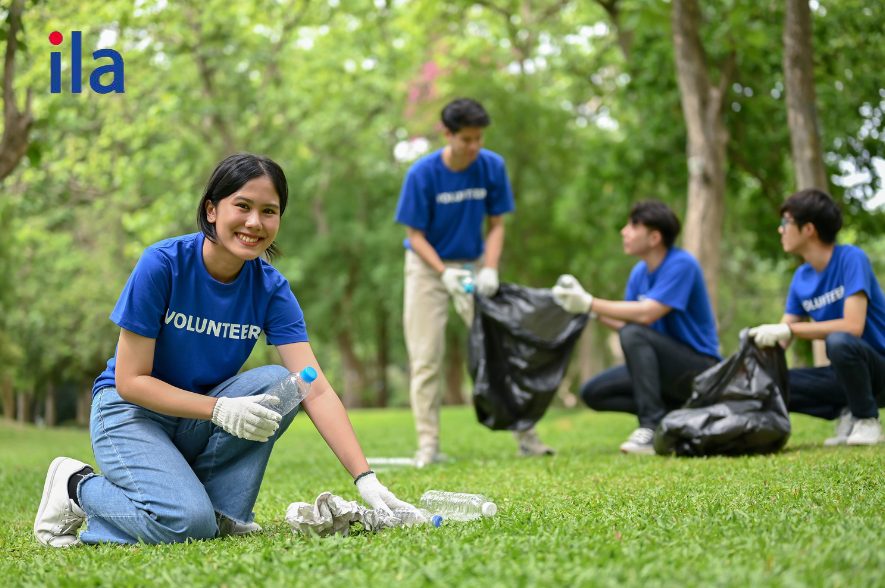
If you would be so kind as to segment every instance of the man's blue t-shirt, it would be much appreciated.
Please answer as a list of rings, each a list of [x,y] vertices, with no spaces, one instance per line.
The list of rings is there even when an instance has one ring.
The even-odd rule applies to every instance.
[[[395,216],[397,222],[422,231],[442,260],[474,260],[484,253],[483,225],[485,216],[497,216],[514,210],[514,200],[503,157],[493,152],[481,148],[478,158],[465,169],[455,172],[445,166],[441,149],[423,157],[410,168],[404,180]],[[403,245],[410,248],[407,238]]]
[[[625,300],[632,301],[652,299],[673,309],[649,326],[653,329],[678,341],[703,354],[719,358],[719,346],[717,330],[701,267],[692,255],[681,249],[673,247],[668,251],[661,265],[650,273],[644,260],[637,263],[631,272],[625,291]]]
[[[802,317],[809,316],[818,322],[844,318],[844,299],[860,292],[865,293],[868,301],[865,328],[861,338],[881,353],[885,353],[885,296],[873,272],[871,264],[864,251],[854,245],[836,245],[828,265],[819,273],[808,263],[801,265],[795,272],[789,290],[786,303],[786,313]]]
[[[308,341],[303,313],[286,280],[275,268],[261,258],[247,261],[233,283],[224,283],[214,279],[204,265],[202,253],[204,234],[196,233],[158,242],[145,250],[128,280],[109,318],[121,328],[156,340],[152,376],[179,388],[198,393],[205,393],[238,372],[250,354],[261,333],[265,333],[269,344],[278,345]],[[104,387],[115,386],[116,353],[108,362],[105,370],[94,382],[93,394]]]

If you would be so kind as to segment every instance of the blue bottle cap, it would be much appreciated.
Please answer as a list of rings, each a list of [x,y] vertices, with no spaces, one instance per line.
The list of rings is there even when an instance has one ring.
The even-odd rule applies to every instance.
[[[431,521],[434,527],[436,527],[436,528],[440,527],[443,521],[443,517],[442,516],[437,514],[432,516]]]
[[[318,375],[315,369],[311,366],[307,366],[301,370],[300,375],[303,380],[308,383],[312,382],[316,379]]]

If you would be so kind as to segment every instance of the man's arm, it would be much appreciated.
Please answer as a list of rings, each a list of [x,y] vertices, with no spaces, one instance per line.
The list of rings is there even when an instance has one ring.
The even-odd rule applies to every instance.
[[[505,238],[504,216],[502,215],[488,217],[488,231],[486,237],[485,243],[484,266],[497,270],[502,252]]]
[[[650,325],[664,316],[671,311],[672,307],[663,304],[655,300],[647,298],[640,301],[616,301],[601,299],[594,297],[589,310],[596,313],[602,319],[610,319],[602,322],[608,325],[610,320],[616,324],[620,321],[620,326],[613,328],[620,328],[626,322]]]
[[[412,249],[419,257],[440,274],[447,268],[433,246],[428,242],[423,231],[410,227],[406,227],[407,235]]]
[[[795,337],[812,340],[817,339],[825,339],[830,333],[839,332],[845,332],[858,337],[862,336],[865,326],[868,303],[866,293],[861,291],[850,296],[844,301],[843,318],[817,322],[799,322],[795,315],[785,315],[781,322],[789,323],[792,332]]]
[[[647,298],[640,301],[614,301],[597,298],[586,292],[574,276],[568,275],[561,275],[552,291],[555,301],[568,312],[579,313],[593,313],[607,327],[617,330],[624,326],[628,322],[648,325],[658,320],[671,311],[672,307],[651,298]]]

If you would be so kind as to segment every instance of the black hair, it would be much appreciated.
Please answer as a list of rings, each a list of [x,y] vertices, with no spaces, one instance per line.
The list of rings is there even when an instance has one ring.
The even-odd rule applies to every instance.
[[[464,128],[483,128],[489,126],[491,122],[490,116],[479,102],[469,98],[458,98],[448,103],[443,109],[441,113],[441,119],[444,126],[452,133],[456,133]]]
[[[810,222],[817,231],[819,239],[824,243],[831,244],[835,242],[837,234],[842,226],[842,215],[838,206],[829,194],[816,188],[810,188],[793,193],[781,206],[779,211],[780,215],[789,213],[798,228]]]
[[[214,223],[208,221],[206,205],[210,201],[216,208],[219,202],[235,193],[250,180],[261,177],[269,177],[280,200],[280,216],[284,213],[288,198],[288,184],[282,168],[270,158],[248,153],[238,153],[228,157],[219,163],[211,175],[197,209],[197,224],[202,233],[212,242],[216,242],[217,235]],[[279,253],[276,243],[272,243],[264,253],[269,260]]]
[[[650,229],[658,231],[661,235],[664,244],[667,249],[671,248],[681,229],[680,222],[674,212],[665,203],[655,200],[646,200],[634,204],[629,214],[631,224],[641,224]]]

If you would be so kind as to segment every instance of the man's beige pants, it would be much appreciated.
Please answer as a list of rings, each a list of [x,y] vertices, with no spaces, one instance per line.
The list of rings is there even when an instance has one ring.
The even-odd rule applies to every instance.
[[[419,450],[431,448],[433,453],[439,452],[439,415],[442,396],[441,378],[445,348],[445,332],[449,311],[450,296],[444,286],[439,273],[429,266],[413,251],[407,250],[405,255],[404,332],[410,364],[410,399],[417,430]],[[460,316],[469,325],[473,312],[471,295],[469,309],[459,309]],[[446,262],[447,267],[461,268],[466,264],[474,264],[478,262]]]

